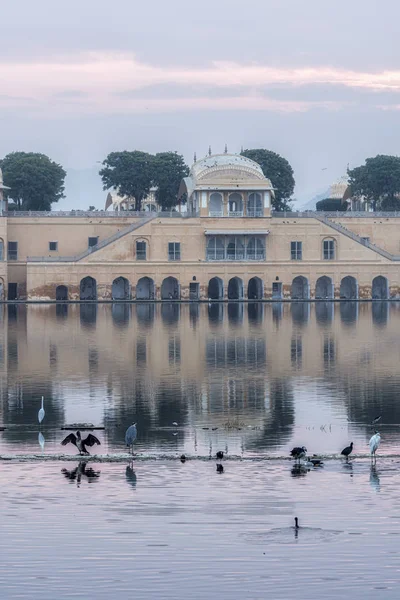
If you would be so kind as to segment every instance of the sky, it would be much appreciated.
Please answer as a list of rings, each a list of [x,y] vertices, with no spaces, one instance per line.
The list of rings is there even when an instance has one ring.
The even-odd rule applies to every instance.
[[[16,0],[0,5],[0,157],[17,150],[44,152],[67,169],[67,199],[60,201],[56,208],[87,208],[90,203],[102,209],[106,197],[97,174],[101,161],[112,151],[137,149],[152,152],[176,150],[191,164],[194,152],[200,157],[206,154],[210,144],[213,153],[223,152],[226,143],[230,152],[240,152],[241,147],[271,149],[288,159],[295,171],[297,205],[303,204],[345,174],[347,166],[355,167],[376,154],[398,154],[397,132],[400,124],[400,60],[397,46],[400,5],[396,0],[337,0],[333,3],[322,0],[228,0],[192,2],[180,0],[141,2],[134,0],[71,0],[62,3],[51,0]]]

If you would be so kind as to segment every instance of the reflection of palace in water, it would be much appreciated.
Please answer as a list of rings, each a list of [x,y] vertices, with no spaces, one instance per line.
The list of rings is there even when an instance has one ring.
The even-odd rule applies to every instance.
[[[142,429],[169,426],[172,420],[195,426],[207,420],[215,427],[241,422],[246,415],[246,423],[262,428],[254,444],[267,444],[276,437],[289,438],[294,424],[294,382],[299,378],[319,378],[323,387],[343,390],[343,411],[355,417],[368,401],[372,380],[397,372],[400,356],[399,344],[400,313],[396,303],[359,304],[355,303],[227,304],[104,304],[13,306],[3,307],[0,347],[2,418],[3,423],[36,423],[39,397],[46,396],[46,417],[50,423],[63,425],[65,408],[72,390],[99,405],[106,425],[109,421],[119,424],[107,433],[111,439],[123,439],[124,427],[133,414],[140,414]],[[155,432],[162,442],[165,432]]]

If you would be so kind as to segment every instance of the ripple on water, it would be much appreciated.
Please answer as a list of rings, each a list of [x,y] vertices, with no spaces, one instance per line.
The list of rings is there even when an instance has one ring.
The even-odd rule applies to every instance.
[[[252,532],[243,534],[243,536],[248,542],[256,544],[267,544],[271,543],[280,544],[292,544],[296,543],[309,544],[313,544],[317,542],[327,542],[332,541],[345,532],[338,530],[328,530],[320,528],[301,527],[297,530],[293,527],[281,527],[262,532]]]

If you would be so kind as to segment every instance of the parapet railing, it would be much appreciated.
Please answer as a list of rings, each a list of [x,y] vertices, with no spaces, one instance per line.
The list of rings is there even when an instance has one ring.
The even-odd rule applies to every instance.
[[[302,211],[304,212],[296,211],[271,211],[271,216],[277,218],[313,218],[322,215],[328,218],[373,218],[377,219],[382,218],[400,218],[400,212],[396,211],[384,212],[351,211]]]
[[[158,212],[154,211],[143,211],[139,212],[135,211],[88,211],[72,210],[70,211],[2,211],[2,216],[13,217],[25,217],[35,218],[39,217],[60,218],[64,217],[97,218],[133,218],[131,217],[143,218],[148,216],[155,217],[178,218],[184,218],[199,217],[199,212],[190,212],[162,211]]]

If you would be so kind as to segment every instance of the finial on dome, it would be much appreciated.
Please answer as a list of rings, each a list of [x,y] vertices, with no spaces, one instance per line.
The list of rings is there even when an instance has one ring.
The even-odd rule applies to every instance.
[[[197,160],[196,152],[194,152],[194,160],[193,158],[194,162],[195,164]]]
[[[210,144],[208,152],[209,156],[211,156],[212,155],[211,146]]]
[[[224,153],[227,154],[228,152],[227,144],[225,142],[225,146]]]
[[[244,150],[243,149],[243,145],[241,145],[241,153],[242,155]]]

